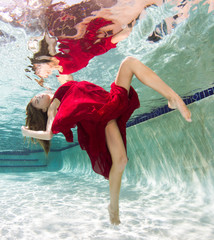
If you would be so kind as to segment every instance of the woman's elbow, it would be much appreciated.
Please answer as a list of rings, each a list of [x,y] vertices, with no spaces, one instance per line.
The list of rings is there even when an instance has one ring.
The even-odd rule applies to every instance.
[[[50,141],[53,137],[53,134],[52,131],[47,134],[47,139],[45,139]]]

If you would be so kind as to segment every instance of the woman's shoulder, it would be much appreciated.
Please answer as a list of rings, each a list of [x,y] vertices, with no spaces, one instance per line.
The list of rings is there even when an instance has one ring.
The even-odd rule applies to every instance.
[[[48,110],[47,115],[48,113],[48,117],[51,116],[55,116],[57,112],[57,110],[60,104],[60,100],[58,98],[54,98],[49,107]]]

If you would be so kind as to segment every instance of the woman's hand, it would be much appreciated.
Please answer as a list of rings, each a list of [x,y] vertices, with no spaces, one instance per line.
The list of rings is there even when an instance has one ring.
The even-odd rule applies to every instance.
[[[27,127],[26,126],[22,126],[21,128],[22,132],[22,135],[25,137],[30,137],[43,140],[51,140],[53,136],[53,134],[51,130],[47,131],[43,131],[39,130],[40,131],[31,130]]]

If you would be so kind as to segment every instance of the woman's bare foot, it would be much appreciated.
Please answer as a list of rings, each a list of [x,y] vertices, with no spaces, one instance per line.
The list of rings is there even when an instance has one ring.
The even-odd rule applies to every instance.
[[[110,205],[110,203],[108,207],[108,208],[110,220],[111,224],[115,225],[119,225],[121,223],[119,217],[119,209],[115,210],[112,209]]]
[[[191,113],[189,109],[188,109],[186,105],[181,98],[178,95],[174,97],[173,98],[168,100],[168,104],[169,108],[174,109],[178,109],[183,117],[184,117],[185,120],[189,122],[192,122],[191,117]]]

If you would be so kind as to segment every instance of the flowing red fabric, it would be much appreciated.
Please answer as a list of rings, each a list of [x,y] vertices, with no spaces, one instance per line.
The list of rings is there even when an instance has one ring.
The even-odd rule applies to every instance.
[[[126,148],[126,123],[135,109],[140,106],[138,95],[132,87],[130,88],[129,95],[125,88],[118,86],[114,83],[112,83],[110,93],[106,91],[102,88],[94,84],[84,81],[78,82],[74,81],[70,81],[61,86],[55,93],[54,98],[57,98],[61,102],[52,125],[52,130],[55,135],[60,132],[64,134],[68,142],[73,142],[73,135],[71,129],[77,125],[78,139],[80,145],[83,150],[86,150],[90,158],[93,170],[97,173],[102,175],[108,179],[112,163],[111,157],[106,144],[105,133],[105,128],[108,122],[113,119],[116,119],[118,126]]]
[[[59,61],[59,65],[63,67],[61,74],[71,74],[87,66],[90,60],[95,56],[103,54],[113,48],[116,48],[116,44],[111,43],[112,36],[109,37],[99,38],[97,36],[100,28],[112,24],[112,22],[101,18],[96,18],[90,22],[86,28],[86,32],[83,38],[79,39],[72,39],[67,38],[57,40],[60,42],[59,49],[60,53],[56,54],[55,56]]]

